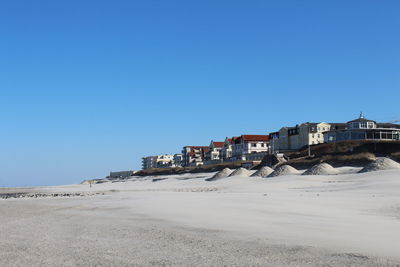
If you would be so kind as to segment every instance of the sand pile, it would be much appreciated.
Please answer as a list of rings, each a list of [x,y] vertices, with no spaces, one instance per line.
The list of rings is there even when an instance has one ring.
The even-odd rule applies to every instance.
[[[361,170],[359,171],[360,173],[367,172],[383,170],[394,169],[400,169],[400,164],[388,158],[378,158],[373,162],[369,164]]]
[[[205,179],[206,181],[210,181],[219,180],[217,179],[228,177],[232,172],[232,170],[228,168],[226,168],[220,171],[210,178]]]
[[[271,168],[267,166],[265,166],[263,167],[255,172],[255,173],[250,176],[252,177],[262,177],[264,178],[271,174],[274,170]]]
[[[337,174],[340,172],[337,170],[329,164],[327,163],[320,163],[322,164],[315,165],[303,173],[303,175],[332,175]]]
[[[239,168],[234,171],[229,175],[230,177],[235,176],[249,176],[250,174],[249,170],[246,169],[241,167],[242,168]]]
[[[273,177],[287,175],[295,175],[300,174],[300,171],[288,165],[281,165],[272,172],[268,177]]]

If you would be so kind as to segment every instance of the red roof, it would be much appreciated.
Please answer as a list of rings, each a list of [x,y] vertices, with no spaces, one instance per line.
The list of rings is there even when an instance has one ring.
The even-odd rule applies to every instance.
[[[216,147],[223,147],[224,146],[224,142],[212,142],[213,146]]]
[[[228,137],[228,142],[231,144],[235,142],[235,140],[236,140],[240,137],[233,136],[235,137],[229,138]]]
[[[246,142],[252,141],[265,142],[269,141],[269,135],[242,135],[237,139],[241,139]],[[239,140],[236,141],[239,142]]]

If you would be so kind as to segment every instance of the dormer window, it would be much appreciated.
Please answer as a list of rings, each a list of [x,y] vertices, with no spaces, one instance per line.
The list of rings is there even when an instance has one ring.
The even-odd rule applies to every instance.
[[[368,127],[369,129],[376,128],[376,127],[375,123],[371,122],[368,122]]]

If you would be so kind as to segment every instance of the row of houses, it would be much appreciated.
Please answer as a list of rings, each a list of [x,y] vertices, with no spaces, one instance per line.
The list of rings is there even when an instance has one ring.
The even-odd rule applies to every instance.
[[[237,161],[244,161],[254,159],[262,159],[269,151],[269,143],[270,138],[269,135],[242,135],[240,136],[236,136],[229,138],[228,137],[223,141],[211,141],[209,146],[185,146],[182,151],[183,160],[182,162],[182,166],[194,166],[214,164],[222,162]]]
[[[378,123],[375,121],[365,118],[362,113],[357,119],[349,121],[346,123],[305,123],[291,127],[282,127],[279,132],[270,133],[271,141],[271,149],[274,151],[295,151],[303,148],[307,146],[317,145],[316,144],[350,140],[379,140],[400,141],[400,125],[392,123]]]
[[[222,162],[254,160],[261,160],[269,152],[269,135],[242,135],[230,138],[226,138],[225,141],[214,141],[212,140],[208,146],[184,146],[181,154],[149,156],[142,158],[142,169],[157,168],[182,167],[214,164]]]
[[[265,135],[243,135],[227,138],[223,141],[211,141],[208,146],[184,146],[181,154],[152,156],[142,158],[143,162],[143,169],[152,168],[159,168],[195,166],[214,164],[224,162],[243,161],[256,163],[261,161],[265,155],[275,153],[282,153],[290,151],[295,151],[318,144],[348,140],[393,140],[400,141],[400,125],[392,123],[378,123],[375,121],[366,119],[361,112],[359,118],[343,123],[325,123],[327,122],[313,123],[308,122],[290,127],[282,127],[279,131],[270,133]]]

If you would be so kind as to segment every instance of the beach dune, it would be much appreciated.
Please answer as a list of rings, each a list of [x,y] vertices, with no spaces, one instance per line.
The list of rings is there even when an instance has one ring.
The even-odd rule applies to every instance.
[[[135,178],[122,182],[109,182],[92,186],[84,185],[70,185],[55,187],[0,189],[0,194],[21,192],[21,195],[0,200],[0,223],[1,227],[0,250],[0,266],[31,266],[46,265],[69,266],[110,266],[135,265],[158,266],[163,265],[196,266],[236,265],[240,266],[259,265],[284,266],[395,266],[400,263],[398,252],[400,236],[400,194],[400,170],[389,170],[355,174],[351,168],[342,168],[339,175],[287,175],[269,179],[236,176],[211,182],[204,181],[207,175],[190,174],[161,177],[166,178],[155,183],[149,178]]]

